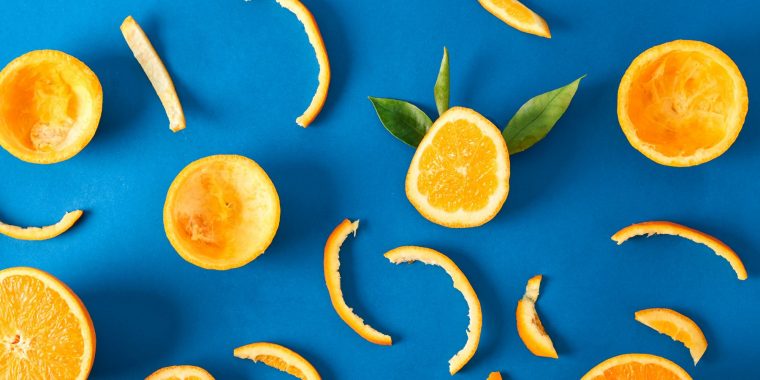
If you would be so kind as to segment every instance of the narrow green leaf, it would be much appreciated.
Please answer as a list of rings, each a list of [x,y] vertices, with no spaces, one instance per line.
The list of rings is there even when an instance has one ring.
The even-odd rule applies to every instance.
[[[577,90],[579,83],[587,75],[583,75],[572,83],[532,98],[521,107],[509,122],[503,132],[510,154],[515,154],[526,150],[545,137],[565,112],[570,104]]]
[[[443,114],[449,108],[450,94],[449,58],[447,49],[445,46],[441,63],[437,79],[434,88],[434,94],[436,105],[439,115]]]
[[[413,147],[417,147],[429,128],[431,127],[432,123],[431,119],[421,110],[413,104],[404,101],[393,99],[369,97],[380,120],[384,127],[394,136],[403,142]]]

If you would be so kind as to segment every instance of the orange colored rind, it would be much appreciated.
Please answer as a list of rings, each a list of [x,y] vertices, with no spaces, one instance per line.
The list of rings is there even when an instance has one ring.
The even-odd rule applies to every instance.
[[[676,364],[669,360],[658,356],[646,354],[624,354],[606,360],[592,369],[581,378],[581,380],[611,380],[632,379],[683,380],[690,380],[692,379],[686,371]]]
[[[41,227],[20,227],[7,224],[0,222],[0,233],[9,237],[20,240],[38,241],[51,239],[60,235],[70,229],[79,219],[83,215],[83,210],[76,210],[71,212],[67,212],[60,221],[52,225]]]
[[[261,362],[269,366],[289,374],[301,380],[320,380],[321,378],[319,374],[311,364],[299,354],[287,348],[277,344],[264,342],[259,342],[240,347],[234,350],[234,356],[241,359],[249,359],[255,362]]]
[[[507,24],[520,31],[542,37],[551,38],[551,34],[548,26],[543,18],[517,0],[479,0],[479,3],[492,14]]]
[[[519,336],[527,348],[536,356],[552,358],[559,358],[550,338],[546,332],[536,310],[535,305],[538,299],[542,275],[537,275],[530,279],[527,284],[525,293],[522,298],[518,303],[516,314],[517,328]]]
[[[500,373],[498,372],[491,372],[488,377],[487,380],[502,380],[502,377]]]
[[[171,366],[160,369],[148,376],[145,380],[214,380],[214,377],[204,369],[196,366],[184,365],[177,366]]]
[[[654,308],[637,311],[634,319],[656,331],[684,344],[689,350],[695,366],[706,351],[708,344],[706,339],[702,331],[694,321],[682,314],[670,309],[664,308]]]

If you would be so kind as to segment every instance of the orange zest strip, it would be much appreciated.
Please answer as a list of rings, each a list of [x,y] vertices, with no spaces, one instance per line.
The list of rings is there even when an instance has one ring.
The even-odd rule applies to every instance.
[[[540,16],[517,0],[479,0],[479,3],[489,12],[507,24],[520,31],[542,37],[551,38],[551,34],[548,26],[545,20]]]
[[[671,309],[663,308],[652,308],[638,311],[635,314],[635,320],[655,330],[656,331],[684,344],[690,351],[695,367],[706,351],[708,344],[703,332],[695,322],[686,316]]]
[[[612,239],[619,245],[632,237],[645,235],[649,236],[661,234],[678,236],[706,246],[712,250],[719,256],[727,260],[736,273],[739,280],[747,280],[747,272],[742,261],[736,253],[723,242],[712,236],[691,228],[676,223],[665,221],[651,221],[632,225],[622,229],[613,235]]]
[[[259,342],[240,347],[234,350],[234,356],[243,359],[249,359],[255,362],[261,362],[269,366],[289,374],[301,380],[321,380],[321,377],[314,367],[305,359],[295,352],[283,346],[277,344],[264,342]]]
[[[488,377],[487,380],[502,380],[502,377],[500,373],[498,372],[491,372]]]
[[[536,356],[558,359],[557,353],[550,338],[546,332],[534,306],[538,299],[542,275],[537,275],[530,279],[527,284],[525,294],[518,303],[516,314],[517,328],[519,336],[528,349]]]
[[[144,380],[214,380],[214,377],[204,369],[196,366],[186,365],[180,365],[176,366],[173,366],[162,368],[150,375]]]
[[[120,28],[125,39],[128,45],[150,81],[160,100],[165,110],[170,122],[170,129],[174,132],[182,130],[186,127],[186,122],[184,113],[172,80],[164,64],[154,48],[152,44],[138,23],[129,15],[123,22]]]
[[[392,341],[391,337],[385,334],[379,332],[370,326],[364,323],[363,319],[356,315],[350,307],[345,302],[341,288],[341,279],[339,271],[340,264],[339,257],[340,248],[348,236],[353,233],[355,237],[360,222],[351,222],[346,218],[334,230],[329,237],[324,249],[324,274],[327,287],[333,307],[344,322],[363,338],[373,343],[380,345],[391,345]]]
[[[311,12],[298,0],[276,0],[279,5],[284,8],[295,14],[298,19],[303,25],[310,43],[314,49],[317,58],[319,69],[319,73],[318,78],[319,84],[310,104],[303,114],[296,119],[296,123],[302,127],[308,127],[320,112],[325,102],[328,92],[331,75],[329,60],[324,42],[317,24]]]
[[[26,227],[26,228],[10,225],[0,222],[0,233],[9,237],[20,240],[38,241],[51,239],[60,235],[65,232],[73,226],[83,214],[83,210],[76,210],[71,212],[67,212],[60,221],[50,226],[38,227]]]
[[[443,268],[453,281],[454,288],[461,292],[467,302],[469,310],[469,323],[467,331],[467,341],[464,347],[449,360],[449,371],[452,376],[462,369],[475,354],[479,343],[482,326],[482,314],[480,302],[468,279],[451,259],[439,252],[428,248],[412,246],[405,246],[391,250],[384,255],[391,263],[398,264],[419,261],[429,265],[435,265]]]

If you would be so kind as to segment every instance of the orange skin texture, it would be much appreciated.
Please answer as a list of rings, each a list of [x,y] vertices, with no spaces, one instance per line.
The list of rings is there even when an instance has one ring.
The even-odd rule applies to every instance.
[[[708,344],[706,339],[702,331],[694,321],[686,316],[671,309],[663,308],[654,308],[637,311],[634,319],[656,331],[684,344],[690,351],[695,366],[706,351]]]
[[[619,245],[631,238],[637,236],[645,235],[650,236],[659,234],[672,235],[682,237],[697,243],[705,245],[712,250],[719,256],[727,260],[736,273],[739,280],[746,280],[748,276],[744,265],[740,258],[731,248],[721,241],[712,236],[702,232],[676,223],[665,221],[648,221],[650,222],[637,223],[622,229],[613,235],[612,239]]]
[[[593,368],[580,379],[583,380],[609,380],[632,379],[682,380],[692,380],[691,376],[683,369],[679,366],[671,361],[658,356],[647,354],[625,354],[610,358],[604,361]]]
[[[537,275],[530,279],[526,288],[526,292],[522,299],[518,302],[516,313],[517,328],[519,336],[530,352],[537,356],[558,359],[557,353],[550,338],[546,333],[539,317],[536,311],[535,306],[539,293],[539,289],[542,278],[542,275]]]
[[[59,222],[49,226],[39,227],[28,227],[24,228],[7,224],[0,222],[0,233],[15,239],[22,240],[38,241],[52,239],[62,234],[70,229],[79,219],[83,214],[83,210],[76,210],[71,212],[66,213]]]
[[[346,218],[336,227],[329,237],[324,249],[324,274],[327,287],[333,307],[344,322],[363,338],[375,344],[388,346],[392,344],[392,340],[390,336],[379,332],[367,324],[359,317],[354,312],[345,302],[341,288],[341,280],[339,270],[340,263],[339,258],[339,252],[341,246],[349,235],[353,233],[355,235],[358,228],[358,221],[352,223]]]
[[[148,376],[145,380],[184,380],[188,379],[209,380],[214,380],[214,377],[204,369],[196,366],[184,365],[172,366],[160,369]]]
[[[544,19],[517,0],[479,0],[479,3],[492,14],[507,24],[520,31],[549,39],[552,37],[548,25]]]
[[[498,372],[491,372],[488,377],[487,380],[502,380],[502,377],[500,373]]]
[[[260,362],[284,372],[302,380],[322,380],[319,374],[316,370],[307,360],[297,353],[285,347],[278,344],[265,342],[259,342],[240,347],[234,350],[234,356],[243,359],[249,359],[255,362]]]

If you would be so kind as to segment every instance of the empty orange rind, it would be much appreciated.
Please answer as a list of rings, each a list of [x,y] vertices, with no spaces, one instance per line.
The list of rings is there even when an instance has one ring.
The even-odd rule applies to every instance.
[[[52,225],[41,227],[20,227],[0,222],[0,233],[9,237],[20,240],[27,240],[38,241],[51,239],[60,235],[70,229],[79,219],[83,215],[83,210],[76,210],[71,212],[67,212],[60,221]]]

